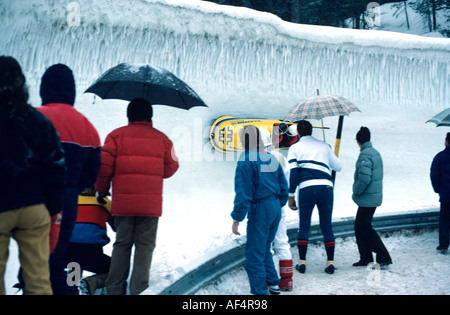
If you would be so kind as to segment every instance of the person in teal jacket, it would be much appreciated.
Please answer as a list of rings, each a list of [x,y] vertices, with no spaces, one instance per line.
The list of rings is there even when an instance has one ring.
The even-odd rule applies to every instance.
[[[259,151],[263,147],[257,127],[247,126],[242,129],[240,138],[245,150],[241,155],[237,164],[235,176],[235,193],[234,208],[231,214],[233,221],[232,232],[237,235],[241,235],[238,230],[239,224],[248,215],[247,232],[247,240],[245,252],[245,267],[250,283],[251,293],[257,295],[266,295],[269,289],[270,294],[280,294],[279,284],[280,280],[273,261],[273,256],[270,249],[276,234],[281,216],[282,207],[288,202],[288,185],[282,168],[276,158],[266,151]]]
[[[376,208],[382,204],[383,174],[383,162],[380,153],[372,146],[370,130],[366,127],[361,127],[356,136],[357,142],[361,149],[360,154],[356,163],[356,168],[354,176],[353,191],[353,201],[359,206],[355,221],[355,235],[361,260],[353,264],[353,266],[366,266],[373,261],[372,251],[376,253],[376,262],[382,266],[390,265],[392,261],[388,251],[375,230],[373,229],[371,224]]]

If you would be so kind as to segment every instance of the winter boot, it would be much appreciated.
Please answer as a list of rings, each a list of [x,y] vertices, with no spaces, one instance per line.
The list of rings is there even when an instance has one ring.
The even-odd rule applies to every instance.
[[[89,286],[88,282],[84,279],[81,279],[79,285],[78,290],[79,288],[80,295],[92,295],[92,293],[89,287]]]
[[[335,262],[330,260],[328,260],[326,265],[325,272],[329,274],[333,274],[336,269],[335,266]]]
[[[82,295],[94,295],[97,289],[105,288],[105,284],[108,273],[103,273],[105,274],[99,274],[90,276],[81,280],[80,282],[80,286],[79,288]]]
[[[439,253],[444,254],[446,254],[448,250],[448,247],[442,246],[438,246],[436,249]]]
[[[305,273],[306,269],[306,260],[303,260],[299,259],[298,263],[295,268],[297,268],[295,269],[301,273]]]
[[[277,285],[268,285],[268,290],[270,295],[280,295],[281,291],[280,293],[280,287]]]
[[[280,285],[279,283],[280,290],[285,291],[291,291],[293,288],[293,278],[292,280],[293,274],[293,261],[291,260],[280,260],[279,262],[280,278]]]

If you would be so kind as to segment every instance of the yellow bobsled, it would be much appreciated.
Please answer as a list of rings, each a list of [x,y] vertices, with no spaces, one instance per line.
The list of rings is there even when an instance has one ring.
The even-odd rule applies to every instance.
[[[288,128],[295,124],[288,122],[284,122],[280,120],[264,119],[242,119],[230,116],[223,116],[218,118],[212,123],[210,131],[210,141],[215,150],[222,153],[234,152],[244,150],[239,139],[239,130],[246,125],[253,125],[259,128],[265,128],[271,133],[274,146],[275,149],[286,149],[298,141],[298,137],[296,131],[293,131],[297,128]]]

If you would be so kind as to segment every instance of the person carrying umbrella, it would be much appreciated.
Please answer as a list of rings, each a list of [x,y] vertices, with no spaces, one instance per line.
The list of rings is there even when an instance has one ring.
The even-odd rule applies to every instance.
[[[449,235],[450,229],[450,133],[447,133],[445,140],[445,149],[436,155],[433,160],[431,167],[430,174],[431,181],[434,191],[440,195],[440,202],[439,235],[439,245],[437,248],[438,251],[445,253],[448,249],[450,239]]]
[[[173,147],[172,141],[164,134],[153,127],[152,120],[152,105],[144,99],[139,98],[131,101],[127,107],[128,125],[114,130],[107,135],[102,150],[100,171],[95,187],[98,193],[98,201],[102,204],[112,185],[112,198],[111,213],[114,219],[114,224],[116,231],[116,240],[113,246],[110,269],[106,282],[107,293],[113,295],[125,295],[127,287],[127,280],[130,268],[130,261],[131,249],[135,244],[134,262],[130,285],[130,294],[135,295],[139,294],[148,287],[150,267],[153,253],[156,243],[156,237],[159,218],[162,214],[162,204],[163,180],[174,175],[179,166]]]
[[[333,274],[335,269],[334,262],[335,239],[332,228],[332,215],[334,194],[333,187],[332,170],[336,171],[340,171],[342,167],[340,162],[327,143],[316,139],[312,136],[312,124],[305,120],[300,120],[297,127],[300,140],[290,148],[287,156],[291,171],[289,182],[289,207],[293,210],[298,210],[295,200],[295,192],[298,185],[299,191],[298,195],[300,223],[298,237],[299,262],[295,268],[301,273],[304,273],[306,269],[306,254],[308,245],[309,233],[311,222],[311,217],[313,209],[317,205],[319,213],[321,229],[324,237],[325,246],[327,257],[327,261],[325,272]]]

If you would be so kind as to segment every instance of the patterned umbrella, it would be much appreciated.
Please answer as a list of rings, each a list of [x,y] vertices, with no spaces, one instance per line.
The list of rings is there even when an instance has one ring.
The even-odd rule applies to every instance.
[[[337,157],[339,155],[339,151],[343,125],[344,116],[356,111],[360,111],[355,105],[345,98],[340,96],[326,95],[320,97],[319,92],[317,89],[318,96],[311,97],[294,105],[289,111],[284,120],[290,122],[297,122],[301,120],[314,119],[322,120],[324,117],[339,116],[339,119],[335,147],[335,153]],[[333,170],[332,175],[333,179],[335,178],[336,174]],[[325,134],[324,136],[324,142],[325,140]]]
[[[304,119],[321,119],[325,117],[336,116],[343,116],[348,115],[352,112],[356,111],[360,111],[355,105],[345,98],[340,96],[326,95],[322,96],[315,96],[302,101],[293,106],[289,111],[284,120],[290,122],[297,122]]]
[[[444,126],[450,126],[450,108],[449,108],[445,110],[444,110],[427,121],[428,122],[426,123],[431,122],[435,123],[437,127]]]

